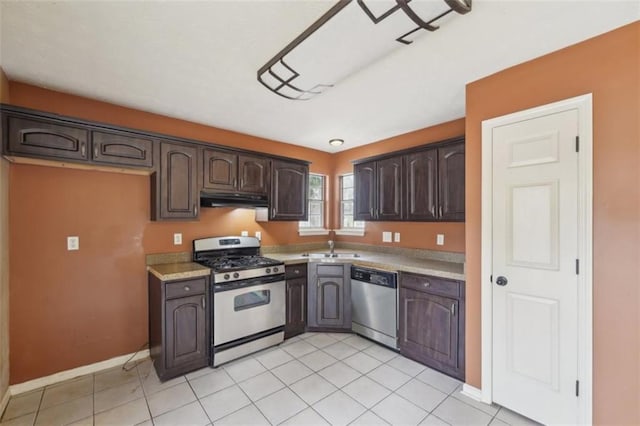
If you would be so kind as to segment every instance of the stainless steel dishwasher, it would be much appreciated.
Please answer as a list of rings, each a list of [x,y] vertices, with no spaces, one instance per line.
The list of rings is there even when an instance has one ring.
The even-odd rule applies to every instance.
[[[352,331],[394,349],[398,349],[397,342],[397,273],[372,269],[352,265],[351,270]]]

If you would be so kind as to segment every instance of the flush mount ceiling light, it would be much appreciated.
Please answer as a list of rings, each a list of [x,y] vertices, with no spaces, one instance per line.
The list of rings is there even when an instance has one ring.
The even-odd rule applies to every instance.
[[[342,139],[330,139],[329,142],[330,145],[335,147],[340,146],[344,144],[344,140]]]
[[[307,100],[323,92],[344,78],[400,46],[410,44],[426,31],[436,31],[452,12],[464,15],[471,10],[471,0],[341,0],[262,67],[257,71],[258,81],[273,92],[285,98],[295,100]]]

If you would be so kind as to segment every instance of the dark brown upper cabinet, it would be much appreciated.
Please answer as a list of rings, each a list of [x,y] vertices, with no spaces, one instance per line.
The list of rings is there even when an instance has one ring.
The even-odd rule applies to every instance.
[[[279,160],[273,160],[271,166],[271,186],[269,220],[290,221],[303,221],[308,219],[308,181],[309,169],[309,165]]]
[[[89,160],[89,131],[82,127],[69,124],[64,124],[45,118],[26,118],[18,116],[10,116],[4,115],[3,118],[5,130],[8,134],[8,152],[20,155],[58,159]]]
[[[355,189],[355,219],[373,221],[464,221],[465,193],[464,160],[464,138],[455,138],[443,142],[388,154],[384,156],[354,162]]]
[[[446,221],[464,221],[465,217],[465,149],[464,142],[461,142],[447,146],[438,149],[439,207],[439,219]]]
[[[354,186],[355,190],[354,199],[354,220],[366,220],[368,221],[375,220],[375,210],[377,197],[376,170],[376,161],[357,164],[354,167]]]
[[[402,155],[381,160],[358,164],[354,166],[355,188],[355,220],[366,220],[391,221],[402,220],[402,178],[403,174]]]
[[[91,158],[93,162],[117,165],[144,167],[153,167],[153,154],[154,140],[150,138],[136,137],[122,132],[108,131],[92,131],[92,154]]]
[[[160,160],[158,170],[152,177],[152,220],[167,219],[194,219],[198,218],[199,200],[199,192],[197,184],[197,156],[198,150],[196,146],[165,142],[160,143]]]
[[[203,149],[203,188],[217,191],[247,193],[258,194],[266,194],[268,189],[268,159],[264,157],[253,156],[226,151],[209,149]]]

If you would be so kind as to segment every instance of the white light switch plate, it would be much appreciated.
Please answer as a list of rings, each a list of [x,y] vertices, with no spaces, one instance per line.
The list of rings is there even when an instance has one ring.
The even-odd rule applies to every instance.
[[[67,239],[67,249],[68,251],[72,251],[79,250],[79,237],[77,236],[68,236]]]
[[[248,232],[249,231],[241,231],[241,236],[244,236],[245,237],[249,235]]]
[[[392,242],[392,233],[390,232],[385,232],[387,231],[383,232],[382,239],[383,242]]]
[[[260,231],[256,231],[255,233],[255,237],[259,240],[261,240],[261,233]]]
[[[436,243],[438,245],[444,245],[444,234],[437,234]]]
[[[394,235],[394,242],[400,242],[400,234],[399,232],[395,232]]]
[[[174,244],[175,245],[181,245],[182,243],[182,234],[180,233],[174,233],[174,238],[173,236]]]

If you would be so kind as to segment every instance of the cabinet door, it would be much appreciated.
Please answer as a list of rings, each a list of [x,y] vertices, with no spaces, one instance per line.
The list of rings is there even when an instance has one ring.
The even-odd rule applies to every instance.
[[[11,153],[22,154],[39,157],[79,160],[87,160],[89,148],[88,143],[88,130],[83,128],[57,122],[53,120],[41,119],[31,119],[19,117],[7,116],[6,123],[8,134],[8,148]]]
[[[445,221],[464,221],[465,215],[465,161],[464,142],[448,146],[438,149],[439,185],[439,219]]]
[[[92,131],[92,162],[128,166],[153,167],[153,147],[154,143],[152,139],[137,137],[121,133],[98,131]]]
[[[434,295],[412,289],[401,287],[400,292],[400,304],[399,345],[401,352],[419,361],[436,368],[448,367],[455,369],[459,367],[458,361],[459,329],[459,300]]]
[[[307,280],[305,276],[301,278],[287,279],[286,284],[286,311],[285,338],[289,338],[299,334],[304,333],[306,327],[307,303]]]
[[[316,312],[316,322],[319,327],[326,326],[342,327],[344,324],[344,278],[340,277],[318,277],[316,283],[317,289]]]
[[[293,221],[303,221],[308,219],[308,166],[295,163],[291,163],[275,159],[272,163],[272,175],[270,205],[270,220]]]
[[[199,197],[197,183],[197,148],[190,146],[163,142],[160,149],[159,184],[154,190],[159,201],[159,213],[156,217],[162,219],[192,219],[197,218],[198,213]]]
[[[261,194],[267,194],[268,159],[244,155],[238,155],[238,172],[239,180],[238,189],[240,192]]]
[[[235,191],[237,187],[237,155],[234,153],[209,149],[203,149],[203,188],[215,190],[228,191]]]
[[[437,150],[431,149],[407,155],[405,163],[406,177],[406,197],[405,218],[410,221],[435,221],[439,212],[437,209],[437,177],[438,173],[437,164]]]
[[[378,190],[377,195],[377,201],[376,220],[387,221],[402,220],[402,157],[394,157],[378,161],[376,173]]]
[[[376,183],[376,167],[375,162],[356,164],[354,167],[354,220],[366,220],[370,221],[375,219],[376,197],[377,188]]]
[[[165,319],[166,323],[166,336],[165,361],[167,369],[200,362],[203,366],[207,364],[208,357],[207,352],[206,317],[205,312],[206,295],[195,295],[166,301],[165,305],[166,315]]]

